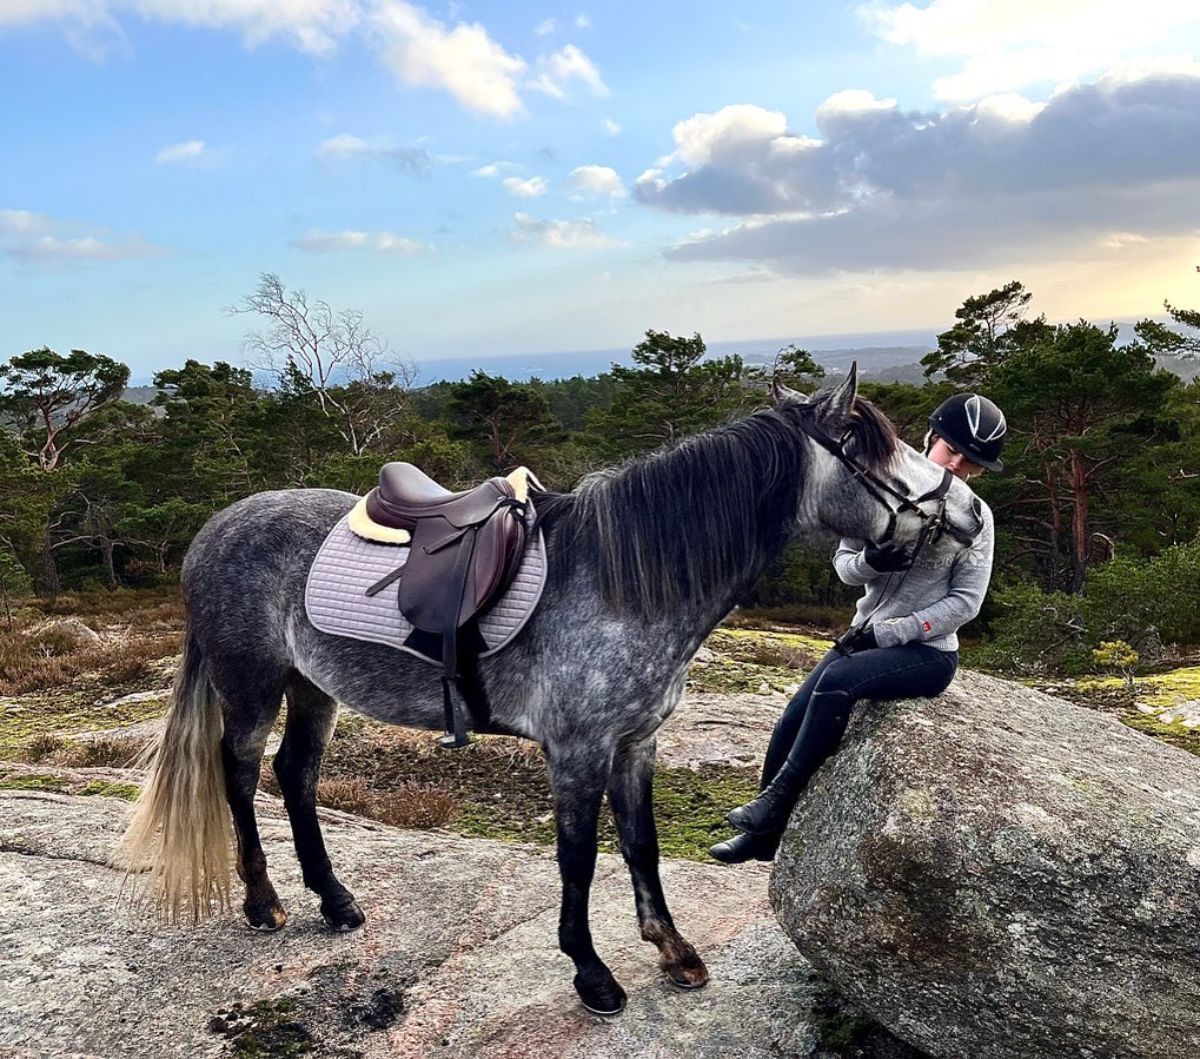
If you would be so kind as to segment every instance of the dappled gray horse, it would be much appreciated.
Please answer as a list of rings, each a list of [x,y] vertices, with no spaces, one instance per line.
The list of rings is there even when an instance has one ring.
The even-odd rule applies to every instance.
[[[703,640],[796,532],[912,543],[920,533],[924,515],[863,486],[836,447],[893,490],[916,498],[941,482],[943,471],[898,439],[885,417],[857,395],[856,371],[840,387],[811,399],[776,385],[773,407],[583,480],[574,492],[535,497],[551,563],[540,605],[523,630],[500,655],[479,660],[479,675],[491,704],[490,721],[477,729],[537,740],[546,755],[555,804],[558,858],[563,889],[558,941],[576,966],[575,987],[589,1010],[612,1014],[622,1009],[626,995],[594,948],[588,926],[588,899],[596,859],[598,814],[607,791],[630,872],[642,937],[659,947],[663,971],[680,987],[696,988],[708,981],[705,965],[674,925],[660,882],[651,795],[656,732],[681,697],[689,661]],[[238,872],[245,884],[244,912],[252,927],[273,931],[287,918],[268,876],[252,804],[268,734],[286,696],[286,731],[274,761],[306,886],[319,895],[321,912],[333,930],[351,930],[364,923],[364,913],[333,871],[318,824],[315,799],[321,762],[340,703],[385,722],[437,731],[445,718],[437,669],[391,647],[319,633],[306,619],[305,577],[324,538],[359,498],[337,490],[301,489],[258,493],[215,515],[198,533],[184,561],[182,583],[187,615],[185,648],[165,731],[123,846],[127,865],[150,872],[159,899],[170,914],[202,914],[227,899],[231,810]],[[955,479],[945,499],[950,530],[934,546],[955,549],[979,529],[969,490]]]

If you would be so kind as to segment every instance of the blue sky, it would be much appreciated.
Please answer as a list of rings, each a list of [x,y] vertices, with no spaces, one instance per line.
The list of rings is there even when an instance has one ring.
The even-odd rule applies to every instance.
[[[247,320],[224,314],[267,270],[337,307],[357,307],[397,351],[418,359],[631,346],[647,327],[701,332],[711,341],[944,326],[963,297],[1021,277],[1050,318],[1131,316],[1159,311],[1163,298],[1200,305],[1200,8],[1191,1],[946,0],[809,5],[684,3],[585,5],[486,3],[425,6],[374,0],[0,0],[0,305],[5,325],[1,357],[43,344],[105,352],[132,365],[137,379],[189,357],[238,360]]]

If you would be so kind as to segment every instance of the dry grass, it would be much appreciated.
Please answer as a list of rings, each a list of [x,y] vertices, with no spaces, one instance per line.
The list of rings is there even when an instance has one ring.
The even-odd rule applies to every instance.
[[[806,670],[811,668],[812,655],[811,651],[769,642],[763,642],[755,645],[743,654],[743,660],[754,664],[796,670]]]
[[[371,787],[360,778],[321,780],[318,789],[318,800],[323,805],[375,819],[397,827],[416,829],[424,829],[447,826],[456,814],[459,805],[453,796],[439,787],[414,783],[404,783],[389,791]]]
[[[810,630],[817,635],[830,635],[829,630],[843,628],[847,620],[847,605],[827,606],[812,604],[797,604],[790,606],[739,608],[725,618],[723,624],[728,626],[766,629],[781,625],[804,631]]]
[[[94,675],[100,683],[115,686],[138,685],[151,675],[154,662],[178,652],[183,621],[182,601],[174,594],[119,592],[63,595],[54,600],[30,601],[20,609],[13,629],[0,636],[0,695],[21,695],[75,684],[82,676]],[[86,630],[101,637],[98,643]]]
[[[109,767],[124,768],[132,765],[146,745],[144,740],[133,737],[115,738],[104,738],[86,741],[75,741],[48,734],[37,735],[25,745],[20,759],[29,764],[40,764],[76,768],[88,768]]]
[[[391,788],[376,787],[359,777],[322,779],[318,787],[318,801],[321,805],[383,822],[398,827],[413,829],[427,829],[447,826],[458,815],[459,801],[444,789],[435,785],[406,782]],[[281,796],[277,778],[271,768],[264,768],[260,777],[259,787],[276,796]]]
[[[140,683],[151,674],[154,662],[178,652],[180,645],[180,633],[174,632],[122,637],[104,640],[99,643],[80,643],[73,639],[68,646],[61,630],[50,629],[30,634],[19,632],[0,641],[0,695],[19,695],[69,685],[85,674],[95,674],[102,683],[120,686]]]
[[[142,628],[158,625],[181,626],[183,619],[183,604],[177,588],[156,590],[134,589],[101,590],[73,593],[63,593],[52,599],[30,599],[25,601],[27,609],[35,611],[44,616],[70,616],[88,619],[88,624],[97,627],[107,624],[124,624]]]

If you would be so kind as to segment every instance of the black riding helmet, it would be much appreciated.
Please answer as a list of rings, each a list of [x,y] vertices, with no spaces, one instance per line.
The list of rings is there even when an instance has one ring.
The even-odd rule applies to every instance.
[[[948,398],[929,416],[928,425],[934,433],[967,457],[972,462],[996,472],[1003,471],[1003,464],[999,458],[1007,428],[1005,417],[999,408],[985,396],[969,393],[961,393]]]

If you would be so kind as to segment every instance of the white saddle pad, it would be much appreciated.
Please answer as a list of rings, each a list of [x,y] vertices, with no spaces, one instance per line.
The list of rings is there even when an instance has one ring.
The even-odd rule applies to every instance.
[[[410,547],[362,540],[349,529],[347,516],[338,521],[321,546],[308,574],[305,596],[306,614],[314,627],[328,634],[390,645],[432,662],[441,663],[404,644],[414,629],[400,612],[397,600],[399,581],[368,598],[365,590],[405,563]],[[486,647],[481,656],[497,653],[522,629],[538,603],[545,583],[546,563],[544,540],[540,530],[528,535],[524,553],[513,581],[492,606],[478,616],[478,628]],[[532,521],[532,507],[526,516]]]

